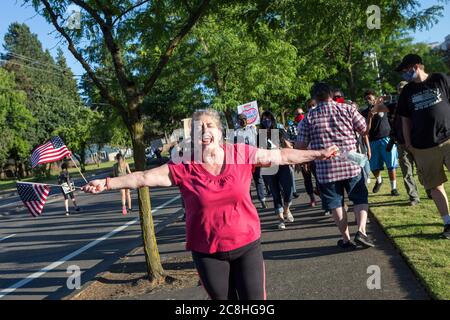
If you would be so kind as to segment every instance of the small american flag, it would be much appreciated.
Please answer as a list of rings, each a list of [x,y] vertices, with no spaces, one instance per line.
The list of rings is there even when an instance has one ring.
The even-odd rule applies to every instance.
[[[50,190],[50,186],[43,184],[36,184],[22,183],[18,182],[17,187],[18,193],[25,206],[26,206],[33,217],[37,217],[42,213],[44,206]]]
[[[66,146],[62,140],[62,139],[57,136],[56,137],[52,137],[49,141],[35,148],[32,153],[31,158],[31,163],[33,168],[40,164],[52,162],[60,160],[71,154],[71,153]]]

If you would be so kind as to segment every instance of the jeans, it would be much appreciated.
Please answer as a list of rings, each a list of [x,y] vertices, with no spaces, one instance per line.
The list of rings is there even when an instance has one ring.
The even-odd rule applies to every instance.
[[[304,183],[306,192],[310,197],[311,198],[313,198],[314,194],[314,188],[312,179],[313,175],[316,181],[316,187],[319,191],[319,186],[317,180],[315,172],[315,165],[312,161],[309,165],[309,170],[307,171],[302,167],[301,171],[304,179]]]
[[[292,179],[292,191],[293,193],[297,193],[296,185],[295,176],[295,172],[292,166],[290,166],[291,173]]]
[[[288,206],[291,204],[293,191],[292,184],[292,176],[291,171],[289,165],[280,165],[277,173],[269,176],[270,186],[274,203],[275,212],[278,214],[283,212],[283,205]]]
[[[260,167],[256,167],[254,172],[253,173],[253,180],[255,184],[257,195],[258,198],[260,202],[264,202],[265,200],[265,188],[263,179],[261,173],[261,169]]]

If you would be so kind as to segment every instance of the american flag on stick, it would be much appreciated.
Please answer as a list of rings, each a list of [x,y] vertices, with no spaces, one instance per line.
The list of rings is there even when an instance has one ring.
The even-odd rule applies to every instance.
[[[18,193],[25,206],[26,206],[33,217],[40,216],[42,212],[47,198],[50,190],[50,186],[43,184],[37,184],[31,183],[17,182],[17,187]]]
[[[56,136],[57,137],[52,137],[49,141],[35,148],[32,153],[31,158],[31,163],[33,168],[40,164],[58,161],[66,157],[71,155],[71,153],[66,146],[60,137]]]

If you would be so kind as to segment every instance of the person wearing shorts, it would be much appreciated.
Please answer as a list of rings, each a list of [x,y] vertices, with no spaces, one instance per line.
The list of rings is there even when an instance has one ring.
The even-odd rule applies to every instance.
[[[67,163],[64,162],[61,166],[61,171],[59,176],[58,177],[58,184],[61,184],[65,183],[70,189],[73,183],[68,171],[68,167]],[[81,209],[77,205],[75,197],[73,191],[66,193],[62,187],[61,190],[64,197],[65,214],[68,216],[70,215],[69,206],[69,196],[75,208],[75,211],[79,212]]]
[[[389,121],[387,112],[380,112],[374,107],[376,103],[376,94],[374,90],[369,89],[363,94],[368,106],[360,113],[367,119],[368,125],[368,133],[370,144],[371,155],[370,160],[370,168],[376,180],[372,193],[378,193],[383,182],[380,171],[384,170],[384,164],[387,168],[391,187],[391,196],[399,196],[399,193],[397,189],[396,172],[396,168],[398,167],[398,154],[396,144],[392,145],[392,149],[388,151],[388,146],[390,142],[391,127]]]
[[[327,149],[302,151],[287,148],[270,150],[257,148],[252,145],[223,143],[221,115],[215,110],[207,109],[194,112],[192,119],[192,137],[193,152],[185,152],[181,161],[170,162],[154,169],[132,173],[121,177],[93,180],[82,188],[85,192],[96,193],[112,189],[150,187],[169,187],[175,185],[179,187],[186,206],[186,249],[190,250],[201,282],[212,300],[220,299],[261,300],[266,299],[265,284],[265,271],[260,239],[261,235],[261,227],[258,213],[253,203],[249,191],[253,169],[258,166],[283,165],[300,163],[333,157],[338,150],[336,146],[331,146]]]
[[[427,190],[431,189],[432,198],[442,218],[444,225],[444,229],[440,236],[446,239],[450,239],[450,219],[447,193],[444,188],[444,184],[447,180],[444,167],[450,171],[450,78],[442,73],[427,74],[421,57],[415,54],[407,54],[395,71],[401,72],[404,80],[410,82],[404,86],[398,101],[398,114],[402,117],[403,131],[405,142],[405,148],[412,153],[416,162],[419,180]]]
[[[373,247],[374,244],[367,234],[366,229],[368,210],[368,193],[361,167],[338,156],[336,159],[322,160],[315,160],[316,174],[320,187],[322,206],[324,210],[331,210],[333,217],[342,237],[338,242],[338,246],[344,249],[355,249],[357,244],[366,247]],[[308,148],[315,150],[334,144],[343,152],[356,152],[357,148],[356,132],[362,135],[366,134],[366,121],[354,106],[344,103],[338,103],[332,100],[333,92],[326,83],[321,82],[314,85],[311,91],[311,95],[318,103],[316,108],[308,112],[308,116],[302,121],[299,131],[296,147],[304,150]],[[348,193],[348,197],[354,204],[354,208],[358,229],[353,242],[350,237],[347,218],[347,213],[344,209],[344,190]]]

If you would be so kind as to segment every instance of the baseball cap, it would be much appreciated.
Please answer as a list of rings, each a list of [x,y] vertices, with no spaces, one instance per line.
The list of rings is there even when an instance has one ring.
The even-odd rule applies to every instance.
[[[415,54],[407,54],[402,60],[402,61],[395,70],[395,71],[400,72],[404,69],[416,64],[424,64],[422,63],[422,59],[419,55]]]

